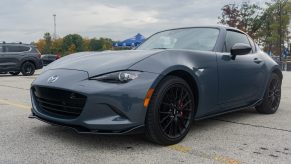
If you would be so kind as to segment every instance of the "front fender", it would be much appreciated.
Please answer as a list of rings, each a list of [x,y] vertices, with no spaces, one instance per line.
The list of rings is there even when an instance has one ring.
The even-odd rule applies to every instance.
[[[197,74],[199,77],[199,73],[198,71],[197,73],[198,69],[195,69],[193,70],[188,67],[181,65],[175,65],[173,66],[169,66],[171,67],[167,68],[160,73],[158,77],[154,82],[152,85],[152,88],[156,88],[156,87],[163,78],[168,75],[174,72],[179,71],[187,72],[187,74],[191,75],[192,78],[196,83],[198,80]],[[199,89],[199,86],[196,87]],[[199,85],[199,84],[200,83],[196,84]],[[196,75],[195,73],[196,71]]]
[[[37,61],[38,60],[33,57],[29,56],[28,57],[22,58],[19,63],[19,67],[21,67],[22,64],[27,61],[32,61],[34,65],[35,64],[36,66]]]
[[[197,89],[199,94],[198,97],[199,101],[197,110],[196,117],[202,116],[216,109],[217,108],[218,84],[217,64],[216,53],[212,52],[192,51],[172,50],[168,50],[152,56],[142,61],[137,63],[129,68],[135,70],[140,70],[160,74],[157,78],[152,85],[154,89],[164,77],[171,73],[175,71],[182,71],[186,72],[192,76],[196,83]]]

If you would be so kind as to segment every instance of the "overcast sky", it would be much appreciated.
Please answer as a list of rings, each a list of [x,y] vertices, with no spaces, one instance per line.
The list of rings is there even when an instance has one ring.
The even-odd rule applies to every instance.
[[[169,28],[177,27],[201,25],[214,25],[218,22],[217,18],[221,13],[221,7],[225,4],[245,1],[262,5],[269,0],[139,0],[51,0],[0,0],[0,41],[12,42],[16,42],[20,41],[29,43],[37,40],[41,38],[45,32],[53,33],[53,14],[57,14],[57,34],[62,37],[70,33],[77,33],[85,37],[93,38],[94,37],[109,37],[115,40],[122,40],[132,36],[139,32],[147,37],[151,34],[157,31]]]

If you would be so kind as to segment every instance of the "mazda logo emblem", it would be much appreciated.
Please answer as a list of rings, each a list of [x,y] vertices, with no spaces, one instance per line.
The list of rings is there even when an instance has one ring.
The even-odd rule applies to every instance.
[[[53,83],[58,80],[59,76],[57,75],[53,75],[55,76],[51,76],[47,81],[49,83]]]

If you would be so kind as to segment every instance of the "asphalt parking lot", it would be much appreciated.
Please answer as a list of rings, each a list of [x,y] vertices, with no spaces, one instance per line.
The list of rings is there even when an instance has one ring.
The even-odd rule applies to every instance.
[[[27,118],[30,113],[30,103],[29,88],[32,81],[36,78],[40,71],[35,75],[30,77],[19,76],[13,77],[9,75],[0,75],[0,163],[70,163],[230,163],[234,164],[241,163],[291,163],[291,73],[284,72],[281,104],[277,113],[273,115],[265,115],[259,114],[253,109],[246,109],[242,111],[213,118],[193,123],[193,125],[187,137],[179,144],[165,147],[153,144],[143,139],[143,135],[119,136],[81,135],[69,129],[52,126],[36,120],[32,120]]]

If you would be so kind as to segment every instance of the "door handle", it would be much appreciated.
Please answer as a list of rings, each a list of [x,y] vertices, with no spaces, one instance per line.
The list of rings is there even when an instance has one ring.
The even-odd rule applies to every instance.
[[[258,64],[262,62],[262,60],[257,58],[254,58],[254,62]]]

